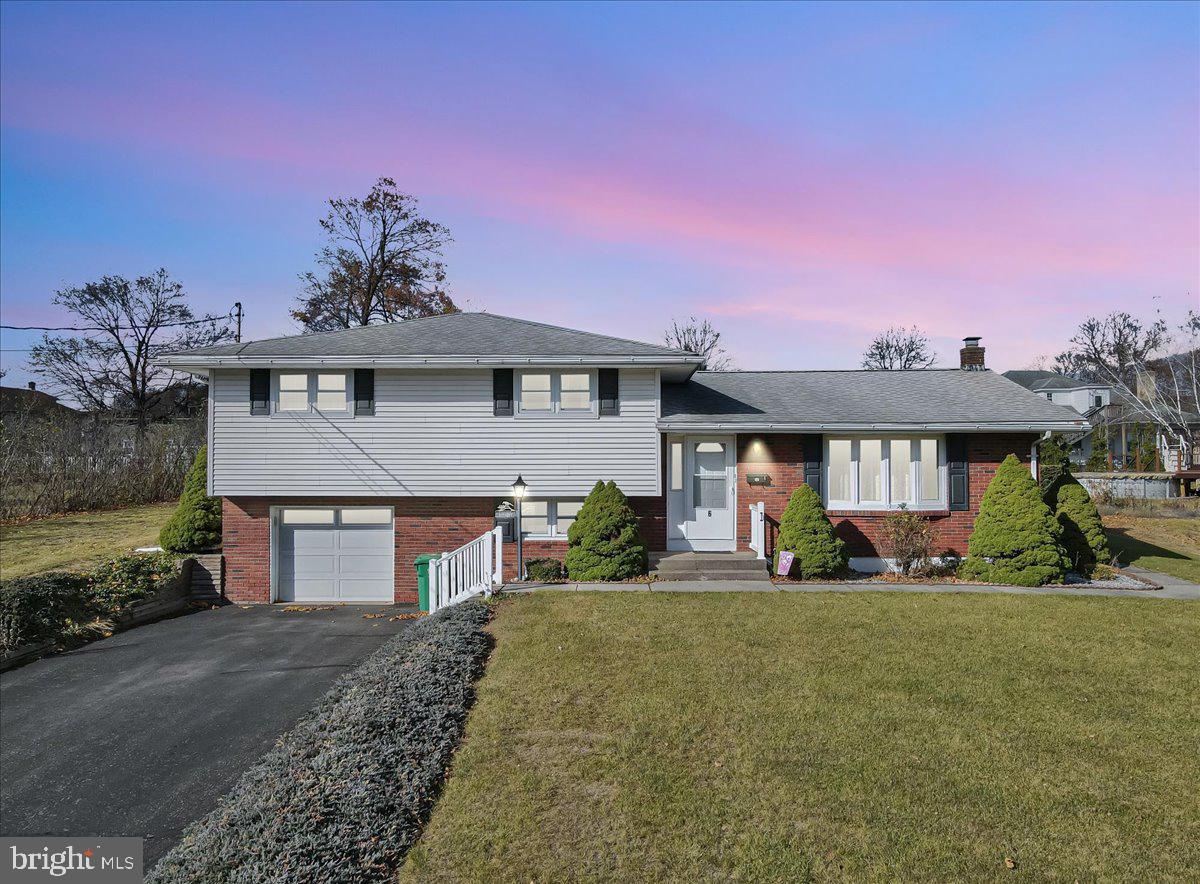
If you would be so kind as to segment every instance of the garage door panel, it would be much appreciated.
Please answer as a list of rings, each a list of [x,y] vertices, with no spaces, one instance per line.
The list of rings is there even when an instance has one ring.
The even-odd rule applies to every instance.
[[[370,508],[341,508],[335,511],[323,510],[332,516],[325,524],[311,524],[293,509],[288,510],[291,518],[282,520],[278,526],[277,589],[279,601],[320,602],[324,601],[391,602],[394,598],[394,528],[390,518],[380,519],[380,507]]]

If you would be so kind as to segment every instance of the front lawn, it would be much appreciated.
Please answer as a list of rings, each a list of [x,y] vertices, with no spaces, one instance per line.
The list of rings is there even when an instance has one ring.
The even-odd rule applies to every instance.
[[[967,595],[570,593],[549,591],[503,602],[492,627],[497,643],[446,790],[401,876],[408,880],[968,880],[1021,878],[1185,880],[1200,866],[1200,752],[1200,706],[1194,684],[1200,661],[1200,606],[1169,600]]]
[[[157,545],[159,531],[176,506],[173,502],[106,511],[58,516],[22,523],[0,526],[0,577],[7,579],[62,568],[85,568],[101,560],[138,547]]]
[[[1132,564],[1195,582],[1200,582],[1200,516],[1164,517],[1140,514],[1135,510],[1106,515],[1103,519],[1111,548],[1123,564]]]

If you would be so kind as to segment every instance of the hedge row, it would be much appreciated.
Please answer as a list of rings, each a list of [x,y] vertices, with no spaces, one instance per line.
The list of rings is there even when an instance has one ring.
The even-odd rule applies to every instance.
[[[473,682],[481,673],[490,643],[484,630],[488,606],[471,600],[416,622],[333,687],[324,699],[237,783],[212,813],[187,828],[180,843],[153,869],[146,881],[161,884],[188,882],[358,882],[391,880],[420,831],[439,792],[473,697]]]
[[[152,596],[179,575],[179,562],[170,554],[121,555],[103,563],[88,573],[52,572],[0,582],[0,651],[6,652],[23,645],[62,640],[79,627],[94,621],[112,619],[133,602]]]

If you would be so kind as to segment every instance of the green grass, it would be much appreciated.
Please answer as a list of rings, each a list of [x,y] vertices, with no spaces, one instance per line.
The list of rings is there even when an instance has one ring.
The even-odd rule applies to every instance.
[[[1200,582],[1200,519],[1194,516],[1167,518],[1141,515],[1134,512],[1120,512],[1103,516],[1110,546],[1122,564],[1132,564],[1194,582]]]
[[[1200,862],[1200,711],[1195,678],[1200,662],[1200,605],[1167,600],[963,595],[544,593],[503,601],[492,627],[497,643],[445,791],[400,878],[413,881],[988,880],[1192,880]]]
[[[156,545],[160,528],[176,507],[173,502],[107,511],[60,516],[22,523],[0,526],[0,577],[12,578],[49,570],[83,568],[111,556],[137,547]]]

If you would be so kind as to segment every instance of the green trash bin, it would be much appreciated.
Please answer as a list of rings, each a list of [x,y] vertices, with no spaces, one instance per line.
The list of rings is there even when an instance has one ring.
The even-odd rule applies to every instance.
[[[428,613],[430,609],[429,596],[429,562],[436,559],[440,558],[440,554],[419,554],[414,561],[417,573],[419,607],[420,611]]]

